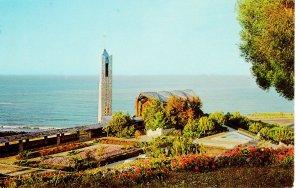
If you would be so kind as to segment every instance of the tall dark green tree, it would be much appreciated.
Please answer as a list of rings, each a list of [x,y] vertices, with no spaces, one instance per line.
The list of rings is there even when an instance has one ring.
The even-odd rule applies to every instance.
[[[294,97],[294,0],[238,0],[238,19],[242,27],[240,35],[242,41],[240,45],[241,54],[245,59],[248,62],[252,64],[252,73],[256,80],[256,82],[262,89],[266,90],[272,87],[274,87],[279,94],[291,101]]]

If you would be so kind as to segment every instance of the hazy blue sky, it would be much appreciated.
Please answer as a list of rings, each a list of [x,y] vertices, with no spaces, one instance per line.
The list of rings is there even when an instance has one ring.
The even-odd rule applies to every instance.
[[[113,55],[113,71],[115,75],[173,74],[229,74],[250,75],[249,64],[242,59],[238,48],[240,27],[236,19],[236,0],[88,0],[7,0],[0,0],[0,74],[61,74],[68,75],[73,74],[94,75],[98,74],[101,54],[104,47]],[[103,40],[103,35],[106,35],[106,41]]]

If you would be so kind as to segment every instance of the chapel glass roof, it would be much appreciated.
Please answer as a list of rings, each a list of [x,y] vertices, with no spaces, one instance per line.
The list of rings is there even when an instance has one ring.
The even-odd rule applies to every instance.
[[[138,99],[139,100],[143,98],[159,99],[160,100],[164,102],[167,102],[170,97],[175,96],[179,98],[186,99],[194,100],[193,99],[194,97],[198,97],[194,92],[193,90],[189,89],[185,90],[181,90],[167,91],[149,92],[143,92],[139,94]]]

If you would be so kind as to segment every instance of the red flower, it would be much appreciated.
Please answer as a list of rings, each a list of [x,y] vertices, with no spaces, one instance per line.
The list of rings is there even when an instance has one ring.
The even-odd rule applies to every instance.
[[[278,155],[279,159],[281,159],[285,158],[285,155],[280,154]]]
[[[11,179],[7,179],[9,180],[5,180],[4,183],[6,185],[8,185],[12,183],[14,181]]]
[[[136,170],[135,170],[137,174],[140,174],[141,173],[141,169],[140,168],[136,168]]]
[[[176,163],[177,164],[175,160],[173,160],[172,163],[173,168],[175,165],[176,167]]]
[[[197,166],[195,166],[195,171],[199,171],[199,167]]]
[[[216,167],[214,163],[212,166],[212,169],[215,169]]]
[[[165,167],[163,168],[162,169],[163,172],[167,172],[169,170]]]

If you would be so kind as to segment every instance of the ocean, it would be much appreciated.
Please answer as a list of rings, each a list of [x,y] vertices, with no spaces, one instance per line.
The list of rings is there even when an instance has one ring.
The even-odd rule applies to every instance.
[[[97,122],[98,88],[98,76],[0,76],[0,130],[27,128],[33,129],[62,128],[92,124]],[[211,75],[189,76],[177,75],[179,76],[114,76],[113,81],[113,111],[119,111],[128,112],[134,116],[134,102],[138,94],[145,91],[154,91],[192,89],[201,99],[203,103],[203,111],[208,113],[217,111],[230,112],[234,112],[238,111],[243,114],[262,112],[294,112],[294,101],[289,101],[279,96],[273,88],[268,91],[261,90],[256,84],[254,79],[249,76],[219,76]]]

